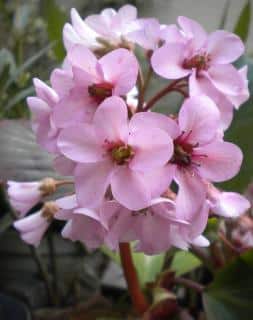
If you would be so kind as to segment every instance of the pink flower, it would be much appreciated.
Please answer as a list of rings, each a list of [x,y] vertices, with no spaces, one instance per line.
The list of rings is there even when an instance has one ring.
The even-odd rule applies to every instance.
[[[172,25],[169,26],[165,25],[161,25],[157,19],[153,18],[143,18],[141,19],[137,19],[134,24],[134,30],[127,35],[127,39],[134,43],[136,43],[143,48],[147,50],[154,50],[163,44],[166,40],[170,40],[174,39],[174,35],[176,26]]]
[[[206,81],[216,88],[218,91],[227,96],[239,96],[245,89],[245,83],[239,73],[231,63],[240,57],[244,50],[244,46],[239,37],[226,31],[218,30],[208,35],[198,23],[185,17],[179,17],[178,22],[181,28],[181,35],[171,43],[167,43],[162,47],[156,50],[151,60],[154,71],[161,76],[168,79],[177,79],[189,77],[190,89],[191,92],[192,82],[202,83],[202,81]]]
[[[134,87],[137,79],[138,69],[138,63],[134,55],[129,51],[125,49],[117,49],[97,60],[94,54],[82,45],[75,45],[69,52],[67,56],[67,60],[72,67],[73,76],[71,76],[67,70],[55,70],[50,78],[53,86],[57,92],[62,92],[61,99],[55,108],[53,118],[58,127],[64,128],[70,125],[74,125],[79,122],[91,122],[97,107],[106,98],[114,95],[119,96],[124,96]]]
[[[208,206],[204,206],[200,211],[196,213],[193,221],[185,221],[177,217],[174,202],[165,198],[158,198],[153,200],[150,207],[140,212],[135,212],[125,208],[115,201],[110,201],[105,204],[103,214],[106,216],[114,217],[113,223],[109,227],[108,233],[105,238],[105,244],[113,250],[118,250],[118,246],[120,242],[136,241],[135,249],[149,255],[158,254],[169,249],[172,246],[183,249],[187,249],[191,243],[198,245],[204,246],[208,245],[208,240],[201,235],[207,223],[208,215]]]
[[[45,180],[34,182],[20,182],[8,181],[8,188],[7,190],[11,205],[14,209],[20,213],[20,217],[22,217],[31,209],[38,203],[41,201],[42,197],[50,194],[54,192],[56,187],[55,180],[50,178],[43,179]]]
[[[220,191],[211,184],[208,184],[208,190],[207,188],[208,194],[207,192],[208,200],[212,212],[220,216],[230,218],[236,218],[238,217],[247,211],[251,206],[249,201],[243,196],[238,193],[232,192],[224,192]]]
[[[98,34],[98,38],[102,39],[112,45],[117,46],[124,45],[125,39],[128,33],[132,31],[134,27],[134,23],[137,17],[137,10],[134,6],[130,5],[123,5],[118,11],[118,12],[111,8],[104,9],[100,14],[92,15],[88,16],[85,20],[85,23],[93,30]]]
[[[30,245],[39,246],[40,243],[43,236],[49,227],[52,221],[54,214],[58,211],[58,207],[52,202],[47,202],[41,210],[35,213],[14,222],[14,227],[20,232],[22,240]]]
[[[38,143],[49,152],[57,152],[57,147],[56,142],[59,132],[54,123],[52,119],[52,112],[55,105],[59,100],[59,98],[57,94],[54,90],[38,79],[34,79],[34,85],[37,96],[33,97],[28,97],[27,100],[28,105],[32,114],[32,128],[36,135]]]
[[[170,129],[170,134],[174,139],[174,154],[170,161],[169,166],[174,175],[175,180],[179,186],[179,189],[176,201],[177,209],[180,214],[182,219],[186,219],[199,210],[205,200],[206,194],[206,187],[204,180],[216,182],[220,182],[230,179],[239,171],[242,160],[242,154],[240,149],[235,145],[231,143],[223,141],[218,133],[220,122],[219,112],[215,104],[207,96],[199,96],[186,99],[179,112],[177,130],[174,128],[174,135]],[[149,113],[149,126],[160,126],[156,118],[156,114]],[[146,121],[144,116],[137,114],[139,120],[144,126]]]
[[[162,129],[143,125],[135,122],[135,115],[129,122],[127,108],[123,100],[118,97],[112,97],[106,99],[99,107],[96,112],[92,124],[81,124],[71,127],[62,130],[59,137],[58,145],[62,153],[70,159],[79,163],[76,168],[75,173],[75,180],[78,200],[83,207],[96,207],[102,200],[107,189],[110,185],[114,198],[119,202],[130,209],[138,210],[148,206],[153,196],[157,193],[159,188],[156,184],[163,186],[170,183],[170,177],[161,174],[161,170],[171,157],[173,150],[173,146],[170,136]],[[164,124],[170,126],[170,119]]]
[[[56,219],[63,220],[67,220],[66,224],[62,231],[63,238],[67,238],[73,241],[78,241],[82,242],[90,249],[94,249],[99,247],[104,243],[104,239],[108,231],[107,229],[107,225],[105,225],[105,219],[110,219],[110,216],[108,215],[104,217],[101,216],[101,209],[93,209],[83,208],[79,206],[75,195],[71,196],[68,196],[57,200],[56,202],[60,209],[55,216]]]

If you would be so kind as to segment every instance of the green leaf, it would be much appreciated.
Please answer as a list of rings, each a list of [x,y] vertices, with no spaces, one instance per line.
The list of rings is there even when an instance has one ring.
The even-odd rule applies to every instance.
[[[241,192],[244,191],[247,186],[251,181],[253,177],[253,154],[252,139],[253,117],[253,61],[245,57],[240,60],[240,64],[243,65],[248,64],[248,74],[249,84],[250,96],[249,100],[240,107],[239,111],[236,111],[233,121],[229,129],[225,135],[225,139],[234,143],[238,145],[242,149],[244,156],[243,163],[241,169],[239,173],[236,177],[229,181],[220,185],[224,188]]]
[[[20,102],[24,100],[27,96],[32,95],[34,92],[34,86],[31,86],[19,92],[13,97],[11,98],[5,106],[5,110],[7,111],[14,107],[16,105]]]
[[[42,5],[42,12],[43,16],[47,23],[47,30],[49,38],[51,42],[56,42],[56,45],[54,47],[54,51],[56,56],[59,61],[62,61],[65,55],[65,52],[64,47],[62,41],[62,30],[65,23],[67,19],[67,16],[55,2],[54,0],[43,0],[41,1]]]
[[[144,287],[146,283],[153,282],[161,271],[164,263],[165,255],[166,254],[164,254],[149,256],[142,253],[132,252],[133,260],[135,267],[137,271],[139,280],[142,287]],[[108,248],[104,246],[101,249],[103,253],[104,253],[117,263],[120,264],[120,259],[119,254],[116,253],[112,251]]]
[[[241,256],[225,267],[216,274],[213,282],[205,291],[203,295],[204,308],[207,316],[207,320],[248,320],[253,318],[253,305],[252,301],[253,293],[253,250],[251,250]]]
[[[54,47],[55,43],[52,43],[50,44],[44,48],[43,48],[40,50],[35,54],[29,58],[18,68],[13,72],[12,73],[11,77],[9,78],[4,87],[4,90],[7,90],[10,85],[23,73],[33,65],[46,54],[47,54],[49,50],[53,47]]]
[[[146,283],[155,281],[155,280],[157,276],[161,271],[164,263],[165,256],[164,254],[149,256],[142,253],[133,253],[133,258],[135,266],[137,270],[138,275],[141,286],[144,286]]]
[[[242,10],[238,20],[235,27],[234,32],[236,34],[245,42],[247,40],[250,28],[251,16],[251,7],[250,0],[248,0],[246,4]]]
[[[202,264],[201,260],[195,256],[195,255],[188,251],[180,251],[176,252],[173,258],[170,268],[173,272],[174,270],[176,274],[176,276],[180,276],[193,270],[198,267]]]

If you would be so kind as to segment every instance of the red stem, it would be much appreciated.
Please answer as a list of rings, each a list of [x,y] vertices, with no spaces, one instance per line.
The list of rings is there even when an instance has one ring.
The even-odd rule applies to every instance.
[[[181,93],[185,96],[186,96],[186,93],[183,91],[182,91],[180,87],[178,89],[177,86],[183,79],[179,79],[172,82],[167,86],[160,91],[149,100],[146,105],[144,109],[143,107],[143,111],[146,111],[153,107],[154,104],[164,96],[170,92],[175,91],[177,91]]]
[[[119,247],[120,249],[120,256],[123,269],[125,278],[128,286],[129,293],[131,297],[132,302],[136,311],[139,315],[143,315],[146,310],[148,309],[149,305],[140,287],[135,267],[133,263],[131,252],[131,249],[129,243],[120,243]]]

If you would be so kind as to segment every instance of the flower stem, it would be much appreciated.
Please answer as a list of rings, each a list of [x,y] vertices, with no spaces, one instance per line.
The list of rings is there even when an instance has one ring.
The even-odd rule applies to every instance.
[[[186,97],[187,95],[182,89],[179,85],[179,87],[176,86],[184,79],[180,79],[172,82],[167,86],[160,91],[149,100],[146,105],[143,111],[147,111],[152,108],[155,103],[163,97],[169,93],[173,91],[176,91],[181,93]]]
[[[174,283],[177,284],[182,285],[186,287],[194,290],[199,293],[202,293],[205,288],[204,286],[190,279],[183,278],[179,277],[177,277],[174,279]]]
[[[120,254],[122,266],[124,274],[128,287],[129,293],[131,297],[132,302],[136,311],[139,315],[143,315],[146,310],[147,310],[149,306],[147,301],[140,287],[135,267],[133,263],[131,252],[130,244],[128,243],[120,243],[119,247],[120,249]]]

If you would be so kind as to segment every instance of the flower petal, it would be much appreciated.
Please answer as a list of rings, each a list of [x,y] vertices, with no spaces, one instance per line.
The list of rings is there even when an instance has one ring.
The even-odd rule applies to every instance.
[[[135,86],[139,69],[138,63],[136,57],[130,51],[126,49],[121,48],[112,51],[104,56],[98,61],[100,65],[104,75],[104,80],[110,83],[114,84],[114,89],[113,91],[114,95],[124,95],[127,93]]]
[[[239,172],[243,157],[242,153],[239,147],[231,143],[227,142],[220,141],[216,141],[210,144],[197,148],[196,149],[196,159],[193,160],[200,164],[199,165],[198,170],[202,176],[208,180],[215,182],[219,182],[228,180],[235,176]]]
[[[204,202],[206,193],[206,188],[200,176],[195,172],[181,168],[176,170],[176,174],[175,179],[179,187],[179,190],[176,199],[176,207],[177,217],[187,221],[191,221],[195,214],[200,209]]]
[[[191,70],[184,69],[183,66],[185,47],[185,45],[181,43],[168,43],[163,46],[155,51],[151,58],[151,62],[153,69],[156,73],[162,77],[169,79],[179,79],[184,77],[190,74]]]
[[[183,104],[180,110],[178,119],[180,130],[186,134],[187,138],[187,143],[195,144],[197,143],[201,145],[208,142],[214,138],[219,127],[220,119],[220,115],[219,111],[217,107],[211,99],[206,96],[202,95],[203,96],[196,96],[188,98]]]
[[[112,176],[111,181],[112,194],[117,201],[127,208],[131,210],[139,210],[147,207],[150,203],[151,199],[149,190],[147,189],[146,182],[142,174],[131,170],[126,166],[122,166],[117,169]]]
[[[244,82],[237,69],[233,66],[229,64],[226,65],[212,66],[208,69],[208,73],[207,74],[210,80],[216,88],[225,94],[229,94],[234,95],[239,93],[243,90],[244,86]]]
[[[75,170],[75,177],[76,189],[77,197],[78,201],[82,206],[90,208],[94,208],[98,207],[101,203],[105,194],[105,193],[110,181],[110,177],[113,169],[112,165],[110,161],[102,161],[104,162],[82,164],[77,166]]]
[[[129,128],[130,132],[140,129],[143,126],[150,129],[157,128],[166,131],[171,138],[174,139],[180,134],[180,131],[176,121],[167,116],[154,112],[139,112],[134,115],[131,119],[129,124]]]
[[[126,141],[128,134],[128,114],[127,107],[123,99],[119,97],[114,96],[108,98],[101,103],[94,116],[94,124],[96,128],[96,133],[101,140],[101,141],[108,140],[109,142],[113,142]]]
[[[103,160],[104,151],[98,143],[93,126],[86,124],[76,124],[76,127],[69,127],[61,131],[58,140],[58,146],[62,153],[68,158],[74,161],[84,163],[95,162]]]
[[[207,51],[210,55],[211,63],[214,64],[225,64],[232,63],[242,55],[244,51],[244,45],[240,38],[236,35],[222,30],[217,30],[209,35],[207,41]]]

